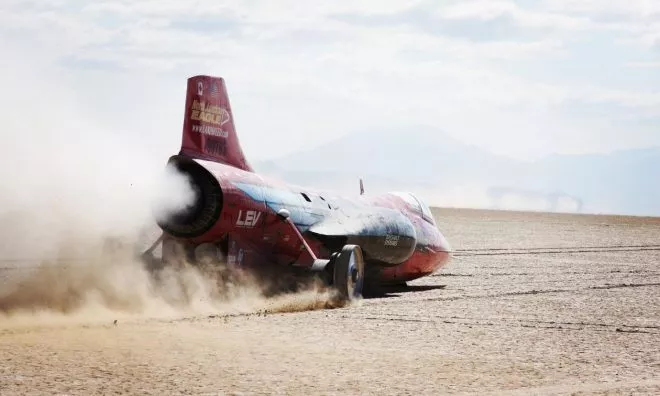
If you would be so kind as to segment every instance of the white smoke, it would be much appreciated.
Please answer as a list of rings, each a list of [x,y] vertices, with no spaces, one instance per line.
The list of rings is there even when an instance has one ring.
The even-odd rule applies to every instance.
[[[1,129],[0,181],[2,188],[0,199],[0,257],[44,257],[54,253],[64,240],[91,241],[105,236],[134,237],[147,227],[153,227],[153,209],[160,212],[175,209],[187,204],[193,195],[185,180],[174,172],[165,170],[166,156],[157,156],[136,144],[134,137],[139,131],[110,129],[86,115],[72,88],[63,83],[58,74],[17,56],[7,56],[0,77],[0,123]]]
[[[179,212],[188,207],[195,201],[195,193],[191,186],[189,177],[177,171],[174,166],[168,165],[164,170],[162,176],[158,180],[153,200],[151,201],[152,211],[154,219],[160,220],[164,219],[172,213]]]

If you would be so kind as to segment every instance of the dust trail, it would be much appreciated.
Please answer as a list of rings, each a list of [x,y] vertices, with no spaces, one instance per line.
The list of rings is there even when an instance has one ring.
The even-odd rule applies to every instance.
[[[13,273],[14,279],[6,282],[0,292],[0,319],[4,327],[20,324],[37,324],[103,321],[132,318],[170,318],[209,315],[294,312],[342,307],[332,291],[323,286],[321,282],[313,278],[301,280],[291,286],[279,278],[268,280],[246,271],[231,270],[221,263],[205,266],[194,266],[182,261],[177,265],[165,268],[155,273],[148,271],[143,263],[135,259],[132,249],[120,248],[110,252],[101,252],[95,257],[74,263],[70,261],[45,262],[40,266],[22,274]]]
[[[5,324],[8,318],[19,321],[28,318],[115,318],[119,315],[132,316],[176,315],[193,312],[229,312],[262,309],[265,303],[264,286],[254,279],[220,276],[217,272],[185,265],[161,271],[157,276],[151,276],[135,257],[159,235],[154,220],[191,203],[195,195],[185,177],[165,167],[167,157],[179,148],[173,146],[169,152],[157,152],[141,139],[141,130],[121,130],[110,128],[87,114],[83,103],[57,72],[20,59],[20,54],[5,53],[6,67],[13,72],[0,75],[0,105],[1,145],[3,150],[0,160],[0,260],[12,267],[0,271],[0,323]],[[164,133],[178,133],[179,125]]]

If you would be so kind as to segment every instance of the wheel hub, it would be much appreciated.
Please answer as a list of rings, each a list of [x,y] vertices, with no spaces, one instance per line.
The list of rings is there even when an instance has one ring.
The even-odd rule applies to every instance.
[[[364,263],[359,245],[345,245],[341,252],[337,257],[333,268],[334,274],[333,279],[336,287],[340,292],[343,299],[351,300],[360,296],[362,290]]]
[[[351,278],[352,282],[356,282],[358,281],[359,273],[357,269],[358,268],[352,268],[351,271]]]
[[[355,287],[359,277],[359,272],[355,262],[355,254],[353,253],[350,257],[348,269],[348,289],[350,294],[353,294],[355,290]]]

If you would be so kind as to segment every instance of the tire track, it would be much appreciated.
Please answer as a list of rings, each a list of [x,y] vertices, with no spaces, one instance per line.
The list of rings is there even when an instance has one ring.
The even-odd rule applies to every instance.
[[[646,276],[651,275],[660,275],[660,271],[646,270],[613,270],[604,272],[596,271],[591,272],[585,271],[567,271],[548,273],[554,275],[583,275],[610,274],[633,275],[642,275]],[[472,274],[450,273],[440,273],[430,275],[430,277],[469,277],[484,276],[488,277],[503,276],[537,276],[540,274],[531,272],[509,273],[478,273]]]
[[[367,320],[407,322],[420,323],[443,324],[453,324],[469,326],[479,326],[490,327],[494,326],[507,327],[512,327],[512,324],[520,327],[537,329],[579,331],[586,330],[627,333],[654,334],[660,334],[660,325],[640,325],[618,324],[591,322],[573,322],[551,321],[528,319],[504,318],[475,318],[454,316],[448,317],[432,317],[422,318],[409,315],[389,313],[378,315],[363,315],[357,314],[343,315],[344,318],[353,318]]]
[[[571,293],[588,291],[593,290],[602,290],[624,288],[651,287],[660,287],[660,282],[655,282],[651,283],[623,283],[610,285],[590,286],[579,288],[567,288],[539,290],[537,289],[498,293],[491,293],[472,295],[448,296],[423,298],[412,300],[394,300],[381,298],[374,302],[378,304],[397,304],[401,305],[410,304],[419,304],[423,302],[449,301],[496,298],[542,294]]]
[[[549,247],[536,247],[514,248],[478,248],[456,249],[455,252],[491,251],[519,250],[527,251],[540,250],[552,250],[575,249],[607,249],[630,248],[660,248],[660,244],[643,244],[639,245],[612,245],[590,246],[571,246]]]
[[[601,247],[590,247],[542,248],[485,249],[455,250],[451,255],[455,257],[482,256],[495,256],[518,255],[545,255],[568,254],[596,253],[629,252],[660,251],[660,245],[641,245],[637,246],[623,246]]]

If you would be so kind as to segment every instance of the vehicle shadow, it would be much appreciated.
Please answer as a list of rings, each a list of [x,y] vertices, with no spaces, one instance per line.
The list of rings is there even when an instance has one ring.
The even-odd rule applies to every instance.
[[[399,297],[402,293],[419,292],[444,289],[448,285],[412,285],[402,284],[400,285],[387,285],[369,286],[364,289],[362,294],[364,299],[385,298]]]

